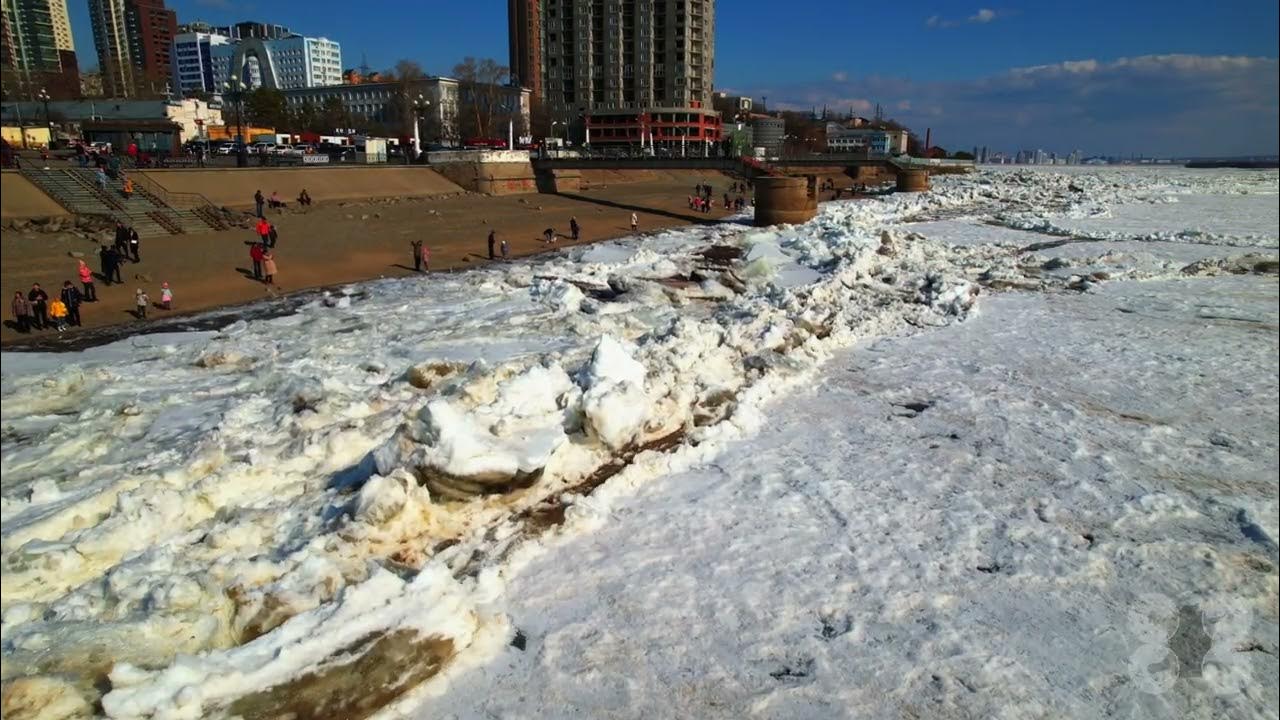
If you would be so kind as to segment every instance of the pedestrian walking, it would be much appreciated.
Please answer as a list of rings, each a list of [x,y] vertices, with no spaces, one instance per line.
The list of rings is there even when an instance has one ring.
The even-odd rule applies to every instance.
[[[638,230],[638,218],[637,214],[633,212],[630,218],[631,228],[632,233]]]
[[[123,183],[122,190],[123,195],[126,201],[130,199],[134,190],[132,178],[126,176]]]
[[[580,237],[580,227],[575,215],[570,220],[571,239],[574,241],[578,241]]]
[[[134,263],[140,263],[140,239],[136,229],[130,226],[127,231],[128,235],[128,247]]]
[[[419,251],[419,259],[420,257],[423,272],[429,272],[430,268],[430,248],[423,243]]]
[[[172,310],[173,294],[169,284],[167,282],[162,282],[161,299],[161,305],[163,309],[167,311]]]
[[[127,255],[128,247],[128,230],[123,222],[117,221],[114,233],[114,248],[119,255]]]
[[[149,297],[143,289],[137,287],[135,294],[135,303],[136,315],[139,320],[145,320],[147,316],[147,311],[149,303]]]
[[[301,191],[297,199],[300,206],[309,206],[312,204],[312,200],[308,193],[304,187]]]
[[[556,234],[554,228],[546,228],[543,232],[544,241],[549,244],[554,242],[556,238]]]
[[[48,326],[47,304],[49,299],[48,295],[37,282],[28,293],[27,298],[31,307],[32,325],[38,329],[42,329]]]
[[[29,302],[20,291],[15,291],[11,305],[11,309],[18,332],[23,333],[28,333],[32,326],[32,319],[31,306]]]
[[[49,303],[49,314],[53,327],[60,333],[66,330],[67,326],[67,319],[68,311],[66,306],[61,300],[56,298]]]
[[[488,251],[488,256],[490,260],[496,259],[495,251],[496,235],[496,231],[492,229],[488,235],[487,243]]]
[[[78,261],[78,275],[83,287],[83,298],[85,302],[94,302],[97,300],[93,274],[86,262],[82,259]]]
[[[72,325],[77,327],[81,325],[81,320],[79,308],[82,301],[82,297],[80,291],[74,286],[70,280],[65,281],[60,293],[60,299],[65,307],[67,320]]]
[[[267,237],[269,248],[273,248],[277,245],[278,235],[277,227],[272,223],[268,223],[269,227]]]
[[[262,280],[262,262],[265,249],[263,245],[259,243],[255,243],[250,248],[250,255],[252,262],[254,280]]]
[[[727,211],[731,209],[731,201],[729,193],[724,193],[723,198],[724,205],[724,209]]]
[[[260,218],[264,217],[263,209],[264,208],[265,199],[259,188],[254,195],[254,200],[256,208],[256,215]]]
[[[112,274],[109,270],[109,259],[110,261],[109,249],[107,245],[101,244],[99,251],[100,269],[106,285],[110,286],[112,279]]]
[[[103,167],[99,166],[95,174],[95,181],[100,191],[105,192],[107,188],[107,176]]]
[[[263,253],[262,263],[265,282],[268,284],[274,284],[274,277],[277,271],[274,255],[270,250]]]
[[[509,254],[510,248],[507,240],[503,239],[501,242],[501,249],[502,259],[505,261],[509,259]]]
[[[203,146],[197,145],[195,148],[195,158],[197,167],[201,168],[205,167],[204,156],[204,151]]]
[[[120,267],[124,259],[122,255],[113,248],[105,248],[104,269],[104,273],[107,279],[107,284],[110,285],[112,281],[119,283],[123,283],[122,273]]]

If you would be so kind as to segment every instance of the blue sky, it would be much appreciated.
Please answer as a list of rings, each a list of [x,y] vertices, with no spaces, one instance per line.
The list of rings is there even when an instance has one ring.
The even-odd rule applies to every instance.
[[[1278,51],[1279,4],[1272,0],[1172,1],[1120,0],[1055,3],[1044,2],[828,3],[799,4],[765,0],[718,0],[715,87],[769,99],[770,107],[828,106],[868,113],[876,102],[920,132],[930,126],[938,142],[953,149],[984,145],[1005,150],[1040,147],[1063,152],[1079,147],[1089,153],[1210,154],[1276,153],[1280,133]],[[399,2],[372,0],[357,5],[333,0],[169,0],[182,22],[200,18],[215,23],[252,19],[281,23],[305,34],[326,36],[341,42],[346,66],[358,66],[363,52],[373,68],[392,66],[400,57],[418,60],[431,73],[445,74],[464,55],[506,60],[506,2],[498,0]],[[70,0],[77,45],[89,66],[94,58],[85,0]]]

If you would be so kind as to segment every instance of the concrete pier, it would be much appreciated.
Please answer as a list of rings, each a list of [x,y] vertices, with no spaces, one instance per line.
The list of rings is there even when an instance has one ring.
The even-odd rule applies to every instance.
[[[898,171],[896,181],[896,189],[900,192],[921,192],[930,190],[929,173],[925,170],[908,170],[904,169]]]
[[[816,187],[813,178],[797,177],[758,177],[753,181],[755,209],[754,224],[758,226],[767,226],[779,224],[800,224],[812,219],[817,213]]]

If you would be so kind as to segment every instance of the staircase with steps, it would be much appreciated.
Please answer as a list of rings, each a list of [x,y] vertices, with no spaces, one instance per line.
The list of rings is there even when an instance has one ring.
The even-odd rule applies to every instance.
[[[154,237],[178,234],[206,232],[227,229],[212,207],[175,208],[140,182],[135,182],[132,197],[124,198],[122,179],[109,179],[105,192],[97,184],[95,171],[82,168],[59,168],[55,169],[23,168],[22,173],[68,211],[80,215],[95,215],[106,216],[131,226],[137,231],[140,237]]]

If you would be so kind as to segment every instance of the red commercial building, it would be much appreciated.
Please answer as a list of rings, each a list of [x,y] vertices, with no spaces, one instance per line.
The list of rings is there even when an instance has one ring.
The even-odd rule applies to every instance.
[[[718,113],[697,107],[687,108],[649,108],[641,110],[616,110],[596,111],[586,118],[589,144],[593,146],[626,145],[676,148],[696,144],[719,143],[722,138],[722,122]]]

